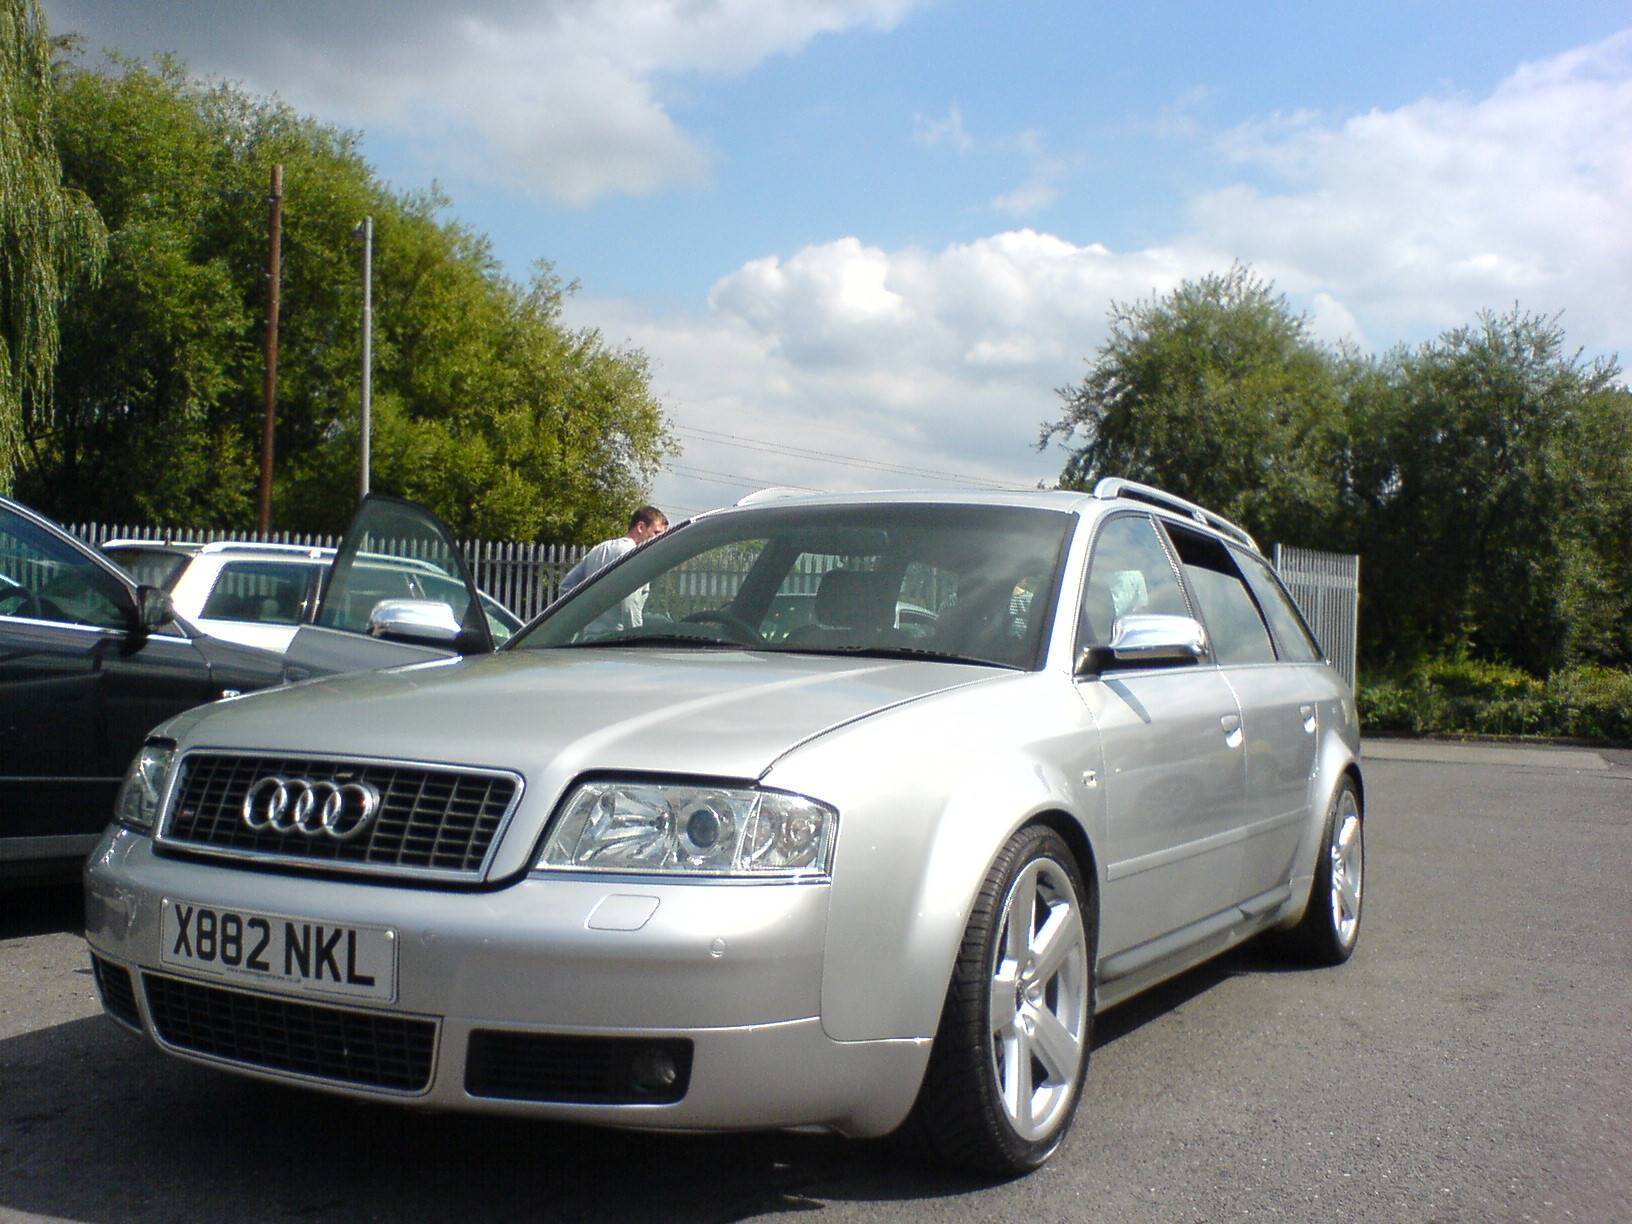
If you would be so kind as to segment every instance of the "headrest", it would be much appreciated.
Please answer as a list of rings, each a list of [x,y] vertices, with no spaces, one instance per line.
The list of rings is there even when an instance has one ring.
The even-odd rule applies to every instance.
[[[893,620],[888,614],[890,595],[880,573],[835,568],[824,574],[818,587],[815,604],[816,620],[823,625],[836,628],[876,628]]]

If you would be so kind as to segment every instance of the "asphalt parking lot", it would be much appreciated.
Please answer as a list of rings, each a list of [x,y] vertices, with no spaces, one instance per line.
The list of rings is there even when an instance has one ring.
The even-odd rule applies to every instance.
[[[906,1166],[891,1145],[789,1135],[658,1137],[457,1116],[412,1114],[252,1083],[164,1058],[98,1014],[71,889],[0,894],[0,1220],[502,1219],[731,1221],[800,1213],[819,1220],[1248,1221],[1632,1221],[1632,753],[1371,742],[1367,751],[1367,895],[1360,950],[1339,970],[1291,970],[1254,944],[1101,1018],[1083,1113],[1057,1159],[1032,1177],[996,1184]]]

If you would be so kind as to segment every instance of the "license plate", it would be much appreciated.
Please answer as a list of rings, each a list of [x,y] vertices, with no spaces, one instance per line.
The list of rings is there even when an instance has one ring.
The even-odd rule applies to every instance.
[[[164,963],[194,971],[281,989],[390,1002],[396,998],[397,937],[394,929],[331,923],[314,919],[231,910],[168,898],[162,899],[161,956]]]

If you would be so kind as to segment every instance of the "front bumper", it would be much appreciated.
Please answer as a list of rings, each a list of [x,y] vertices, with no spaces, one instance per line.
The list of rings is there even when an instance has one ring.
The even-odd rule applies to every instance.
[[[889,1133],[910,1110],[928,1058],[928,1040],[833,1041],[822,1029],[819,1006],[829,890],[826,886],[531,877],[497,891],[467,892],[267,873],[158,855],[147,837],[114,828],[93,852],[86,866],[86,935],[110,1012],[178,1056],[281,1082],[297,1082],[348,1095],[436,1108],[525,1114],[628,1127],[695,1130],[819,1127],[861,1137]],[[393,929],[397,938],[397,997],[388,1004],[321,996],[276,982],[179,969],[161,958],[161,911],[165,897],[190,904]],[[678,1101],[571,1101],[529,1079],[525,1095],[494,1095],[487,1072],[471,1067],[472,1041],[492,1043],[494,1033],[510,1044],[554,1038],[637,1039],[689,1049],[689,1081]],[[359,1034],[406,1029],[428,1059],[423,1080],[364,1084],[333,1067],[353,1055]],[[194,1037],[241,1023],[255,1027],[254,1043],[227,1046]],[[300,1043],[331,1032],[329,1059],[301,1057]],[[177,1006],[189,1017],[178,1039]]]

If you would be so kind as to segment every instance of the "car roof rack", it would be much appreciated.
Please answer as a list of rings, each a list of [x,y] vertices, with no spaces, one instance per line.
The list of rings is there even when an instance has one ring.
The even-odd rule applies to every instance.
[[[1107,477],[1100,480],[1094,488],[1093,496],[1100,500],[1127,498],[1180,513],[1233,538],[1257,552],[1257,547],[1253,537],[1237,524],[1188,500],[1155,487],[1117,477]]]
[[[201,549],[203,545],[194,541],[180,540],[167,537],[162,539],[150,538],[135,538],[117,537],[103,541],[98,547],[104,550],[111,548],[171,549],[190,553]]]
[[[811,490],[782,486],[770,486],[753,491],[740,498],[733,504],[737,507],[747,506],[785,498],[810,495]]]
[[[204,544],[199,550],[202,554],[215,554],[225,552],[235,552],[258,553],[270,556],[298,556],[314,558],[326,552],[333,553],[332,549],[322,549],[316,546],[256,541],[219,540]]]

